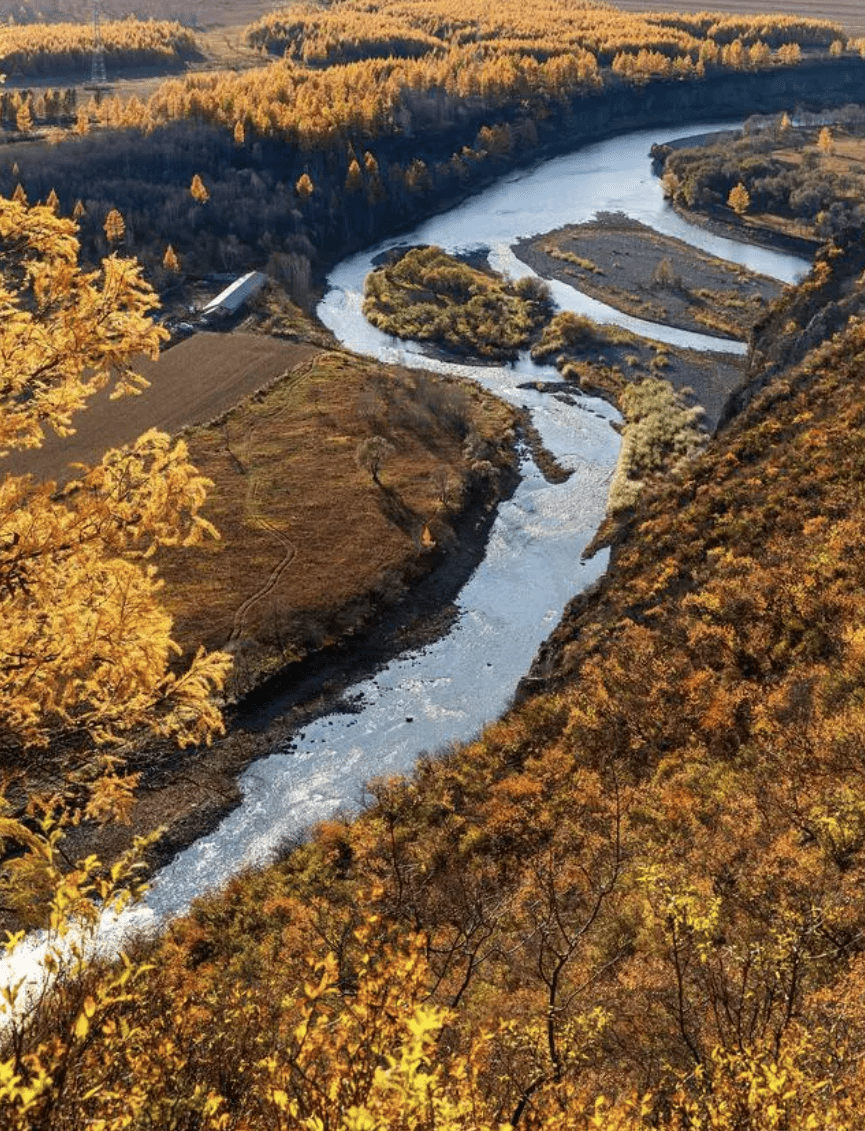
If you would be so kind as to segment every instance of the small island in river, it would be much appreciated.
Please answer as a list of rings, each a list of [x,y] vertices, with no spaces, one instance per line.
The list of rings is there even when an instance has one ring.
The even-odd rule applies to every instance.
[[[542,277],[558,279],[629,315],[687,330],[745,341],[751,328],[782,288],[778,282],[712,256],[676,238],[664,235],[621,213],[600,212],[591,222],[566,226],[552,232],[520,240],[514,247],[515,254]]]

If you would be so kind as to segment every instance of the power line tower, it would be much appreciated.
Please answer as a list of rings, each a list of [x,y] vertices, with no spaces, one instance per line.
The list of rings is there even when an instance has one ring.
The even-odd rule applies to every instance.
[[[98,4],[94,4],[93,13],[93,35],[91,76],[90,81],[83,86],[85,90],[94,93],[97,102],[101,99],[102,95],[112,89],[107,80],[103,44],[100,25],[100,14]]]

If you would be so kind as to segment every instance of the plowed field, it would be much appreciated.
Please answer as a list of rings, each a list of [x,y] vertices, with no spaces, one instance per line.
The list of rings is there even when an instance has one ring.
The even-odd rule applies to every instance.
[[[184,427],[209,421],[317,353],[317,347],[245,333],[221,334],[199,333],[162,354],[156,363],[143,358],[137,370],[150,381],[150,387],[140,395],[112,401],[105,390],[92,400],[87,411],[76,417],[76,433],[68,437],[49,436],[41,449],[16,455],[6,462],[10,471],[31,473],[41,479],[62,479],[69,476],[69,463],[97,463],[107,449],[124,445],[152,427],[175,434]]]

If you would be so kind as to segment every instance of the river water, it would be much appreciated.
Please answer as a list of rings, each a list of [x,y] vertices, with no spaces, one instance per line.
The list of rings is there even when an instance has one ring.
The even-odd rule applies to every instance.
[[[240,781],[244,801],[211,833],[190,846],[157,874],[143,903],[103,923],[99,945],[116,948],[129,930],[150,928],[186,910],[195,896],[219,886],[240,869],[268,861],[279,846],[335,812],[354,812],[363,802],[365,785],[372,777],[409,773],[420,755],[472,737],[505,710],[537,650],[559,620],[567,601],[599,577],[608,564],[606,551],[585,562],[580,557],[602,518],[619,448],[615,409],[589,396],[571,404],[518,386],[530,379],[556,380],[556,370],[535,365],[526,354],[510,365],[476,367],[430,359],[417,344],[396,341],[367,324],[361,312],[362,286],[373,260],[388,249],[404,244],[435,243],[453,252],[489,248],[491,264],[517,276],[532,273],[509,250],[518,239],[591,218],[597,211],[619,211],[716,254],[787,282],[808,269],[805,261],[723,239],[687,225],[665,204],[658,181],[650,174],[650,145],[683,135],[680,129],[627,134],[511,175],[458,207],[335,267],[318,314],[348,348],[389,361],[399,361],[444,373],[470,377],[510,403],[527,406],[544,443],[573,474],[564,484],[549,485],[526,453],[521,482],[512,499],[501,506],[484,559],[458,597],[458,618],[447,636],[425,648],[403,655],[348,692],[358,713],[329,715],[314,722],[246,770]],[[678,345],[733,352],[735,344],[629,319],[557,283],[553,294],[559,305]],[[42,940],[34,934],[0,965],[0,982],[6,984],[37,969]],[[694,125],[686,133],[697,135],[712,127]]]

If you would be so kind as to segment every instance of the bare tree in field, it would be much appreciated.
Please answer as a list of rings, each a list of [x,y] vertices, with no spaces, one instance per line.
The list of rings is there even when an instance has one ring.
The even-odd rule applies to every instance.
[[[356,462],[361,469],[367,471],[376,485],[381,485],[379,474],[385,461],[394,453],[395,448],[388,440],[381,436],[375,435],[360,442],[356,451]]]

